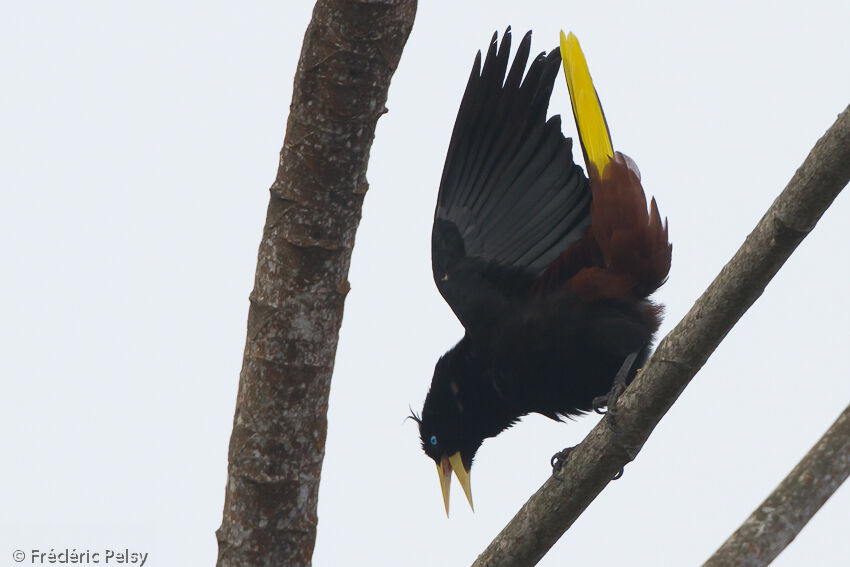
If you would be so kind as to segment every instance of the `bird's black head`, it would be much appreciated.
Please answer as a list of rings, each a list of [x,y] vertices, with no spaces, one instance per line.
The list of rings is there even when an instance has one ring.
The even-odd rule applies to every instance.
[[[440,358],[436,365],[431,385],[424,404],[419,422],[419,430],[423,451],[438,463],[442,455],[450,455],[460,452],[465,467],[470,470],[475,454],[483,441],[483,436],[479,435],[473,421],[472,408],[467,408],[466,397],[468,385],[468,364],[464,364],[465,356],[460,344]]]
[[[472,396],[482,371],[472,355],[468,341],[466,337],[452,349],[442,356],[436,365],[431,385],[420,416],[412,416],[418,423],[421,442],[424,452],[437,464],[447,515],[449,507],[449,490],[452,470],[458,478],[472,507],[472,502],[469,475],[473,459],[485,436],[479,429],[480,421],[475,418],[478,402]]]

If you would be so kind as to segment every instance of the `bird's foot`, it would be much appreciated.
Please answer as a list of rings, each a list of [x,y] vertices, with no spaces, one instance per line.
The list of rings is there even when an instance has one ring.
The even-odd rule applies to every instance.
[[[607,412],[613,416],[615,412],[614,407],[618,398],[626,388],[626,382],[633,364],[640,351],[636,351],[627,356],[621,366],[614,378],[612,386],[610,390],[607,394],[593,398],[592,402],[592,408],[596,413],[601,414],[607,413],[601,409],[607,406]]]
[[[573,450],[575,446],[564,449],[555,454],[551,457],[550,461],[553,471],[553,476],[557,476],[561,470],[569,455]]]
[[[619,396],[620,396],[625,389],[625,385],[615,381],[615,382],[611,389],[607,394],[593,398],[592,403],[593,411],[601,415],[609,412],[612,416],[616,413],[613,409]],[[609,409],[602,409],[607,407]]]
[[[570,454],[575,448],[575,446],[564,449],[553,455],[550,460],[553,472],[552,471],[553,476],[558,477],[559,474],[567,460]],[[612,480],[616,480],[622,477],[624,472],[624,468],[621,468],[612,478]]]

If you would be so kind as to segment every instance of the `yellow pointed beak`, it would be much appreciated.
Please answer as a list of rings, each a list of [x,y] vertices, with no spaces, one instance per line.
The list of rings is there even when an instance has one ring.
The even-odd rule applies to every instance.
[[[450,489],[452,471],[455,474],[463,489],[471,508],[474,513],[474,508],[471,494],[470,475],[469,471],[464,467],[460,453],[457,452],[450,456],[443,455],[437,467],[446,514],[449,516]]]

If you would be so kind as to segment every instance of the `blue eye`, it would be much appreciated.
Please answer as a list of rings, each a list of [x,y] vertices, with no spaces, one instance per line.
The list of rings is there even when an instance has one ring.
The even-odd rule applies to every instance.
[[[431,445],[434,446],[438,445],[437,444],[437,439],[435,435],[432,435],[429,440]]]

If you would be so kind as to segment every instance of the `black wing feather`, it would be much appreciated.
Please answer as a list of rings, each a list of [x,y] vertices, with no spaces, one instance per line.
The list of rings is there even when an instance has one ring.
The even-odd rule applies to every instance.
[[[587,180],[572,158],[572,141],[562,135],[559,115],[546,120],[549,99],[561,64],[558,50],[536,56],[523,77],[530,52],[531,31],[523,37],[509,70],[508,66],[511,38],[509,27],[499,46],[495,33],[482,65],[481,52],[477,54],[459,110],[449,146],[438,195],[432,238],[432,267],[438,288],[466,328],[486,322],[486,314],[495,312],[512,297],[526,290],[553,260],[581,238],[590,222],[590,192]]]

